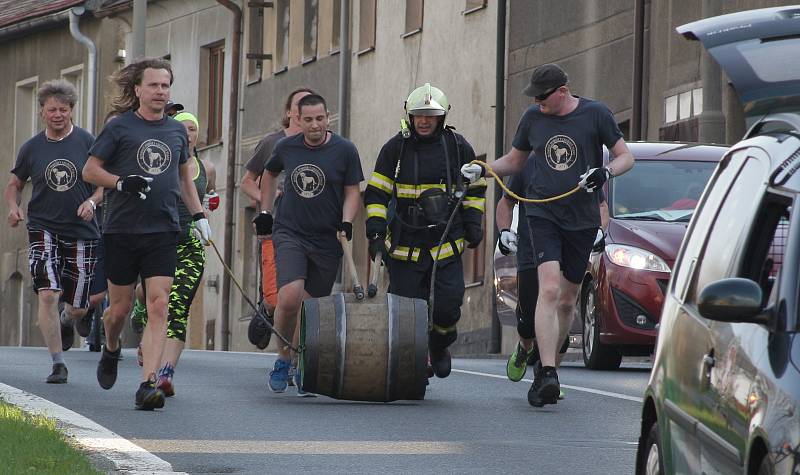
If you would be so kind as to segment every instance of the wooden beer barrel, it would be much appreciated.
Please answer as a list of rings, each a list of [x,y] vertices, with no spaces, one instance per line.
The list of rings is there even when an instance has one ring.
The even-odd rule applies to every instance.
[[[351,294],[336,294],[328,297],[304,300],[302,308],[300,342],[304,347],[300,358],[302,371],[302,386],[305,391],[338,399],[385,402],[404,399],[411,400],[423,400],[426,392],[428,351],[427,305],[425,301],[388,294],[380,295],[374,299],[357,301]]]

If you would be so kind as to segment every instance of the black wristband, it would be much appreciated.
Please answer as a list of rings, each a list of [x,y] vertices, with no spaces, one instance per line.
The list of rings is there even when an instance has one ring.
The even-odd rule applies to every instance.
[[[198,221],[205,218],[205,214],[202,212],[200,212],[193,215],[192,218],[193,221]]]

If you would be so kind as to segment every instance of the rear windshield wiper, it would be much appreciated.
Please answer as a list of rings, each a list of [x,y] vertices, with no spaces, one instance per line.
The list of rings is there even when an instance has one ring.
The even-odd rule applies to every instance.
[[[664,219],[658,216],[615,216],[615,219],[628,220],[634,220],[655,221],[665,221]]]

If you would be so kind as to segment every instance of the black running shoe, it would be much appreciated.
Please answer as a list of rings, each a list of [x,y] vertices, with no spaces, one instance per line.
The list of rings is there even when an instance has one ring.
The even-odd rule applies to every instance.
[[[435,375],[440,378],[446,378],[451,373],[451,356],[449,350],[446,348],[436,350],[431,350],[430,352],[431,366]]]
[[[46,382],[52,384],[63,384],[67,383],[68,371],[64,363],[55,363],[52,367],[52,373],[47,377]]]
[[[529,404],[535,407],[542,407],[547,404],[556,404],[560,393],[560,386],[556,369],[552,367],[539,367],[535,373],[534,381],[527,395]]]
[[[274,324],[274,316],[268,312],[263,303],[259,303],[259,311],[254,313],[248,326],[248,340],[259,349],[266,349],[270,342],[272,333],[270,326]]]
[[[85,315],[76,321],[74,325],[75,329],[81,337],[87,338],[91,331],[92,321],[95,311],[94,307],[90,307]]]
[[[117,368],[118,362],[121,356],[121,345],[115,353],[108,352],[108,351],[104,345],[102,352],[101,358],[98,364],[97,371],[97,378],[98,382],[102,388],[107,390],[112,388],[115,383],[117,376]]]
[[[73,346],[74,340],[74,336],[75,332],[73,322],[72,320],[68,318],[64,311],[62,311],[60,317],[60,325],[62,344],[62,351],[67,351]]]
[[[135,408],[138,410],[152,410],[164,407],[165,395],[161,389],[156,387],[156,382],[153,378],[149,380],[141,383],[135,395]]]

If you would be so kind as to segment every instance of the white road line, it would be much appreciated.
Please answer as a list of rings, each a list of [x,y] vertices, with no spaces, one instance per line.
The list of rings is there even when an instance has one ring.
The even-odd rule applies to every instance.
[[[643,402],[643,398],[612,392],[597,389],[561,384],[562,388],[605,396],[641,403]],[[493,378],[507,380],[507,376],[479,372],[466,370],[452,369],[452,372],[456,372],[466,374]],[[532,383],[532,379],[522,379],[521,381]]]
[[[103,457],[113,464],[117,470],[127,473],[171,474],[184,473],[173,471],[171,464],[91,420],[75,412],[20,389],[0,383],[0,398],[8,403],[18,407],[28,413],[45,416],[56,420],[61,431],[75,441],[82,449],[96,456]]]

